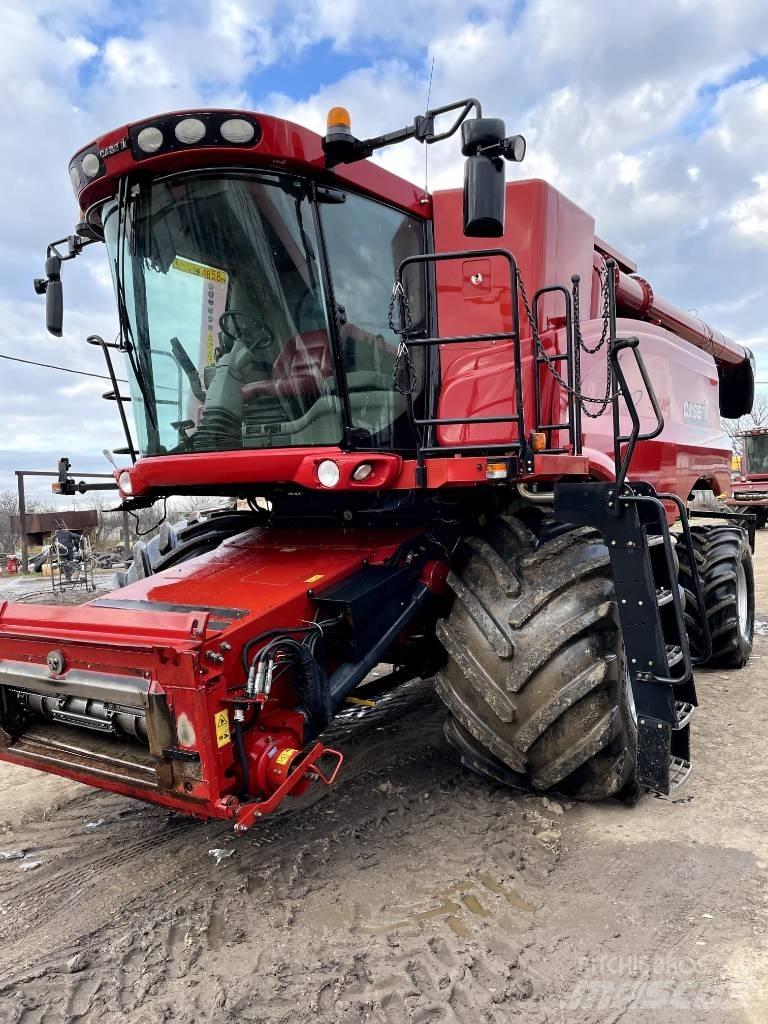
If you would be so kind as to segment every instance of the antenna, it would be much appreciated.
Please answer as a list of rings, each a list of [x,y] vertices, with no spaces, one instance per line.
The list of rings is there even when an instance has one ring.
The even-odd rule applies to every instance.
[[[433,56],[431,64],[426,104],[426,111],[429,111],[430,107],[431,92],[435,62],[435,57]],[[426,195],[428,192],[429,146],[425,146],[425,184],[424,191]]]

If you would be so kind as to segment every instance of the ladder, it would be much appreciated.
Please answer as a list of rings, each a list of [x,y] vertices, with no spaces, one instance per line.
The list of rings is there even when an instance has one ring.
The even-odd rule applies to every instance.
[[[683,615],[683,599],[678,581],[674,541],[670,533],[665,502],[674,504],[681,523],[681,538],[687,549],[691,566],[696,564],[685,503],[676,495],[656,492],[651,484],[626,480],[637,442],[656,438],[663,430],[664,420],[636,338],[615,338],[615,311],[611,317],[610,366],[618,385],[613,400],[616,482],[571,482],[555,484],[555,516],[560,521],[598,528],[609,550],[637,730],[636,781],[657,794],[666,795],[683,784],[691,773],[690,724],[697,702],[692,668],[712,656],[700,580],[696,577],[693,586],[700,620],[705,626],[704,649],[696,659],[691,657]],[[643,433],[632,392],[627,383],[619,358],[624,351],[633,355],[656,419],[654,428]],[[632,426],[629,435],[620,434],[618,400],[624,401]]]

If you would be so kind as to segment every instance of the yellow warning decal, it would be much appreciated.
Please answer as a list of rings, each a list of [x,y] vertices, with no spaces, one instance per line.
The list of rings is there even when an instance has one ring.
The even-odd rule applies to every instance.
[[[276,763],[284,767],[299,751],[294,748],[286,748],[279,753],[275,759]]]
[[[216,713],[214,716],[214,724],[217,746],[220,748],[231,742],[229,719],[228,712],[225,710]]]
[[[324,574],[317,574],[309,577],[303,582],[310,584],[315,583],[322,579]]]

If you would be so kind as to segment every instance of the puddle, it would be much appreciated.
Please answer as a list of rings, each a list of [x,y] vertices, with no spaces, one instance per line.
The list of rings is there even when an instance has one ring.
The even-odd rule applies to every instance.
[[[496,894],[501,896],[515,909],[525,913],[534,913],[537,908],[532,904],[527,901],[514,891],[503,886],[489,875],[485,874],[481,874],[477,876],[479,881],[488,889]]]
[[[488,919],[494,916],[494,911],[485,906],[478,895],[479,886],[501,898],[516,911],[528,914],[536,913],[537,907],[526,900],[513,890],[502,885],[489,874],[480,874],[449,889],[433,893],[429,899],[438,901],[436,906],[425,910],[412,910],[403,906],[391,908],[393,920],[385,924],[367,924],[360,927],[359,931],[367,935],[391,933],[401,928],[412,927],[427,920],[440,920],[455,934],[463,938],[472,938],[473,932],[467,923],[466,912],[475,917]]]

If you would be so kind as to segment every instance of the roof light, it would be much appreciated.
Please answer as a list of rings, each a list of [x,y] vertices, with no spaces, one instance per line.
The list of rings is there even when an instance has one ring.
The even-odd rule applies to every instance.
[[[143,152],[148,154],[155,153],[163,144],[163,134],[157,127],[149,126],[140,131],[136,139],[138,146]]]
[[[530,439],[530,446],[534,452],[539,452],[545,450],[547,441],[545,432],[531,432]]]
[[[84,174],[90,178],[92,178],[99,174],[101,168],[101,164],[98,156],[94,153],[88,153],[83,157],[81,166]]]
[[[206,131],[205,125],[199,118],[186,118],[178,122],[175,128],[174,132],[178,141],[184,144],[191,145],[199,142],[204,138]]]
[[[222,137],[225,141],[234,144],[244,144],[252,141],[255,135],[255,129],[253,123],[241,118],[230,118],[222,123],[219,130]]]
[[[373,471],[373,467],[371,463],[363,462],[356,467],[352,474],[352,479],[356,481],[362,481],[370,477]]]
[[[117,482],[120,492],[126,495],[131,495],[133,490],[131,476],[129,470],[124,470],[118,475]]]
[[[317,474],[319,482],[325,487],[332,488],[338,484],[340,477],[340,471],[338,466],[333,460],[324,460],[317,466]]]
[[[78,193],[80,188],[80,173],[76,164],[72,164],[69,170],[69,174],[72,185],[76,193]]]
[[[348,131],[351,130],[351,120],[350,115],[347,109],[343,107],[337,106],[330,109],[327,116],[327,128],[330,129],[346,128]]]

